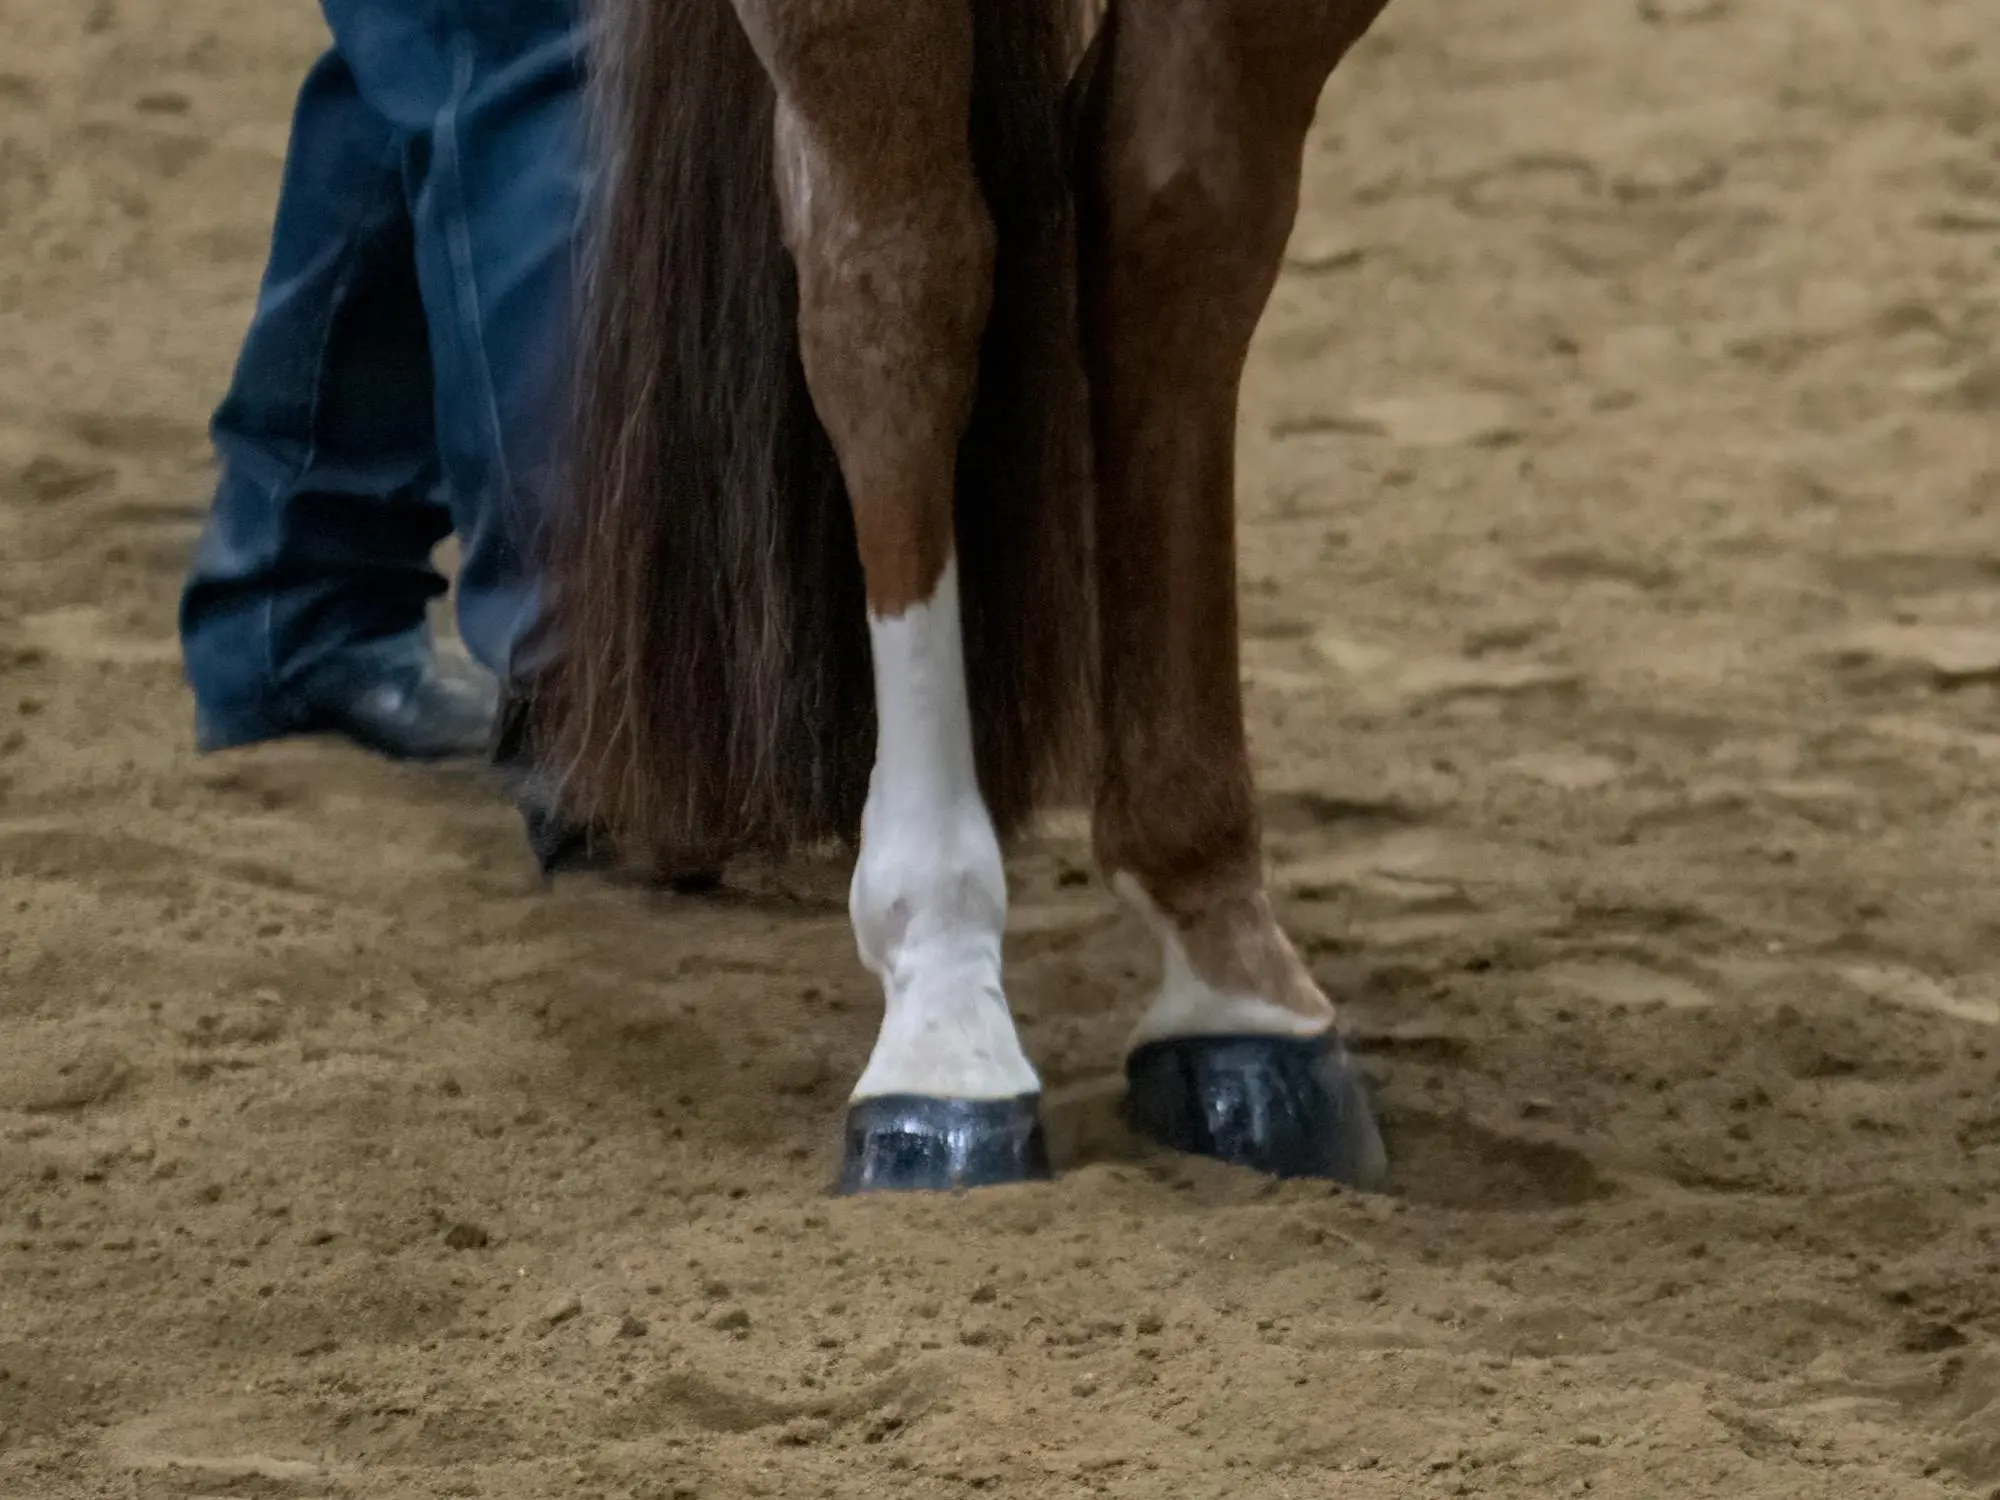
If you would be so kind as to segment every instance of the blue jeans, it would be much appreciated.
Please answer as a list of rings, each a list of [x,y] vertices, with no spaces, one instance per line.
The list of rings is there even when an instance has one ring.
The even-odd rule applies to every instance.
[[[428,648],[425,605],[446,587],[429,560],[436,543],[455,530],[460,544],[458,627],[473,657],[507,679],[537,614],[531,558],[560,433],[577,223],[584,186],[581,28],[575,0],[321,0],[335,43],[309,74],[297,102],[268,265],[233,380],[212,427],[221,468],[217,494],[182,597],[180,624],[186,670],[209,748],[290,733],[317,689],[366,677]]]

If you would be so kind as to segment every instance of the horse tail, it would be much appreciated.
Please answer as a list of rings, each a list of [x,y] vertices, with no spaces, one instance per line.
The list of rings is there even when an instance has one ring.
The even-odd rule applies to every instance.
[[[976,0],[972,155],[997,233],[994,299],[982,348],[975,404],[957,469],[957,533],[971,695],[982,790],[1003,838],[1019,830],[1038,806],[1083,791],[1096,770],[1097,635],[1090,407],[1078,326],[1078,258],[1065,88],[1081,47],[1082,16],[1074,0]]]
[[[865,598],[849,506],[832,447],[814,412],[799,359],[796,274],[782,245],[773,164],[774,94],[727,0],[604,0],[593,39],[592,118],[600,176],[585,247],[572,436],[545,566],[549,662],[529,706],[538,751],[561,782],[564,810],[666,868],[856,836],[873,761],[875,724]],[[973,157],[999,230],[995,296],[958,472],[958,554],[981,785],[1003,834],[1017,829],[1040,802],[1072,791],[1092,758],[1095,642],[1087,398],[1076,334],[1076,258],[1061,101],[1080,19],[1074,0],[977,0]]]

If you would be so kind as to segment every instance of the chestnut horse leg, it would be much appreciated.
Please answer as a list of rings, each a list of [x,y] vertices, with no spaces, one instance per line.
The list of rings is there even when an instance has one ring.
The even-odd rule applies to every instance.
[[[970,160],[968,129],[973,60],[971,10],[964,0],[737,0],[738,12],[777,90],[777,174],[788,244],[799,272],[801,349],[812,398],[836,451],[851,500],[867,589],[879,732],[849,908],[861,957],[885,985],[885,1020],[850,1105],[843,1189],[936,1188],[993,1183],[1047,1174],[1037,1109],[1039,1079],[1021,1049],[1000,981],[1006,891],[999,844],[976,780],[954,553],[954,472],[991,296],[995,233]]]
[[[1101,869],[1160,936],[1165,978],[1127,1053],[1132,1121],[1165,1143],[1285,1175],[1322,1175],[1368,1185],[1386,1170],[1380,1136],[1334,1031],[1334,1009],[1277,923],[1262,877],[1260,829],[1242,720],[1234,552],[1234,436],[1241,369],[1295,217],[1304,140],[1325,78],[1385,0],[1115,0],[1084,84],[1079,173],[1084,331],[1095,402],[1106,756],[1093,819]]]

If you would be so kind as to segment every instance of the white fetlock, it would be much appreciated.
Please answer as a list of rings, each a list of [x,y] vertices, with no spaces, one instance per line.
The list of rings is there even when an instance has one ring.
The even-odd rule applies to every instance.
[[[1127,1040],[1127,1053],[1147,1043],[1182,1037],[1249,1035],[1314,1037],[1326,1034],[1333,1026],[1333,1014],[1307,1015],[1249,990],[1220,987],[1198,973],[1173,922],[1129,873],[1120,872],[1111,878],[1112,889],[1140,916],[1162,946],[1162,978],[1153,1000]]]
[[[898,1094],[969,1100],[1006,1098],[1038,1092],[1040,1081],[1021,1048],[1002,987],[1000,958],[1008,903],[1001,851],[976,781],[963,662],[956,564],[948,567],[931,599],[893,618],[870,618],[879,722],[877,757],[863,819],[863,841],[850,892],[850,912],[861,959],[884,982],[885,1016],[870,1060],[854,1091],[855,1100]]]

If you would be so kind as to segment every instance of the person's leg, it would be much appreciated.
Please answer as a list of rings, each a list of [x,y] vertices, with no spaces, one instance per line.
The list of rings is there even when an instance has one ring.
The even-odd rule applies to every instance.
[[[603,851],[556,813],[552,788],[533,766],[523,731],[524,696],[550,643],[539,639],[533,562],[550,493],[556,444],[569,414],[565,404],[572,283],[585,183],[582,36],[576,0],[500,0],[472,7],[457,0],[322,0],[325,12],[371,103],[413,138],[408,182],[425,313],[437,366],[436,409],[447,495],[461,547],[458,599],[460,631],[472,653],[516,691],[496,734],[494,760],[511,777],[535,855],[546,870],[593,862]]]
[[[412,137],[407,191],[415,231],[416,261],[436,374],[436,423],[448,504],[462,551],[457,593],[460,630],[471,654],[505,680],[533,669],[521,645],[536,620],[533,562],[564,419],[572,281],[584,180],[582,35],[575,0],[398,0],[325,0],[325,11],[371,105]]]
[[[363,100],[348,60],[332,51],[312,70],[299,96],[268,266],[231,387],[214,420],[221,471],[215,503],[183,595],[180,627],[202,749],[213,749],[318,729],[342,730],[393,753],[446,754],[478,748],[492,715],[491,689],[429,671],[425,603],[444,587],[428,556],[451,522],[434,495],[439,478],[432,414],[432,370],[414,267],[413,235],[403,188],[409,138]]]
[[[460,61],[466,88],[433,137],[428,193],[415,200],[420,268],[427,301],[441,294],[449,264],[456,339],[432,316],[432,336],[461,378],[440,390],[439,420],[448,435],[442,446],[450,502],[463,549],[458,598],[460,630],[473,651],[506,681],[532,673],[538,648],[536,592],[531,566],[555,483],[556,447],[566,423],[573,298],[585,173],[582,35],[573,0],[513,0],[503,21],[484,20],[469,28]]]

